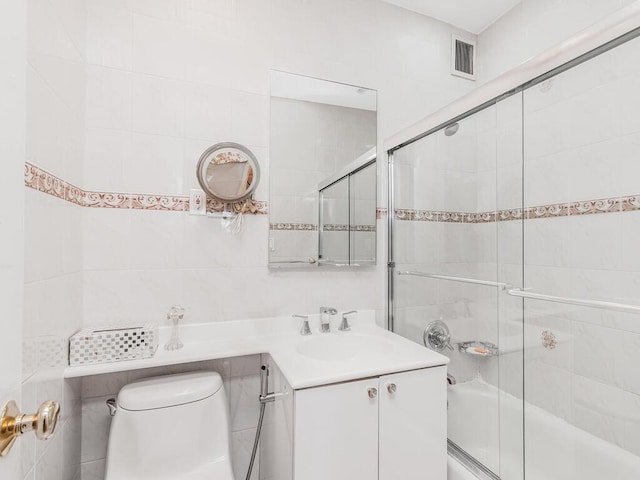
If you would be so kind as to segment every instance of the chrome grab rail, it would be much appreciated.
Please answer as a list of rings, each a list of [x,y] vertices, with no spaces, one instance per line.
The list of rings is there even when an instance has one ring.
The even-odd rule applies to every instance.
[[[627,313],[640,314],[640,306],[605,301],[587,300],[554,296],[532,292],[511,287],[512,285],[505,283],[442,275],[411,271],[398,271],[397,275],[408,275],[450,281],[479,285],[498,287],[502,290],[505,290],[510,296],[573,305],[617,311]]]
[[[512,287],[510,284],[498,282],[489,281],[459,277],[425,273],[421,272],[411,271],[399,271],[397,275],[405,275],[416,276],[435,279],[464,283],[487,286],[496,287],[500,288],[502,290],[506,290]]]
[[[270,265],[281,264],[310,264],[312,265],[317,263],[317,260],[314,258],[310,258],[307,260],[299,260],[277,261],[270,261],[269,263]]]
[[[630,305],[612,302],[589,300],[561,297],[531,292],[519,289],[508,289],[507,293],[512,296],[528,299],[546,301],[565,304],[617,311],[627,313],[640,314],[640,306]]]

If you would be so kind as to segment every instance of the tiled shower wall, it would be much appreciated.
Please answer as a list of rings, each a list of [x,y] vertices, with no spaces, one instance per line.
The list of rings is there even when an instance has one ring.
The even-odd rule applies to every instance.
[[[525,285],[540,292],[564,297],[606,301],[634,305],[640,305],[640,265],[638,251],[640,239],[640,124],[637,87],[640,77],[640,39],[636,38],[621,46],[524,92],[525,151],[524,188],[525,206],[551,204],[556,214],[524,224]],[[583,430],[640,456],[640,385],[636,367],[639,361],[640,329],[639,316],[612,311],[527,301],[525,305],[525,328],[548,330],[556,336],[556,347],[532,349],[525,357],[525,390],[531,401]]]
[[[66,338],[82,326],[82,269],[81,212],[77,206],[33,189],[25,189],[25,284],[22,375],[23,381],[22,411],[34,412],[44,400],[56,400],[62,403],[61,423],[58,434],[48,442],[38,442],[33,434],[20,439],[22,450],[22,479],[71,480],[80,478],[80,405],[77,384],[62,380],[62,371],[66,363]],[[28,12],[27,119],[26,160],[57,173],[75,184],[82,178],[84,139],[85,44],[86,14],[83,0],[72,0],[63,2],[42,1],[26,2]]]

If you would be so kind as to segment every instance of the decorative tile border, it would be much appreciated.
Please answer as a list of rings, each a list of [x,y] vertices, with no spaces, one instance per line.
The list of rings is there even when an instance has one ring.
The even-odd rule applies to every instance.
[[[185,196],[107,192],[86,191],[26,161],[24,178],[25,186],[83,207],[96,208],[127,209],[184,212],[189,210],[189,198]],[[238,213],[261,215],[268,214],[268,202],[250,200],[240,204],[234,204],[233,209]],[[207,199],[207,212],[223,212],[226,204],[212,199]]]
[[[130,209],[132,204],[132,196],[127,194],[100,192],[84,192],[83,201],[80,206],[95,208],[107,208],[126,209]]]
[[[640,211],[640,195],[624,197],[618,197],[559,204],[553,204],[531,207],[524,209],[511,209],[488,212],[473,213],[465,212],[446,212],[422,210],[400,209],[395,209],[395,219],[402,221],[413,221],[475,224],[500,222],[527,219],[528,220],[547,218],[553,218],[633,211]]]
[[[374,225],[353,225],[350,230],[352,231],[359,232],[376,232],[377,230],[376,226]]]
[[[520,209],[509,209],[492,212],[451,212],[405,209],[396,209],[394,213],[397,220],[406,221],[478,224],[528,219],[536,219],[633,211],[640,211],[640,194],[626,197],[616,197],[576,202],[544,205]],[[74,204],[85,207],[96,208],[127,209],[184,212],[189,209],[189,198],[185,196],[86,191],[28,162],[25,162],[24,182],[25,186]],[[257,215],[268,215],[268,202],[249,200],[243,203],[233,205],[234,212]],[[270,225],[270,230],[303,231],[316,231],[318,226],[312,224],[290,223],[276,223]],[[223,202],[207,198],[207,212],[214,213],[224,212],[226,206]],[[376,219],[385,219],[388,214],[387,208],[376,208]],[[360,225],[352,229],[356,231],[375,231],[375,226]],[[340,231],[338,227],[326,226],[326,230]]]
[[[333,232],[347,232],[350,230],[348,224],[324,224],[322,228],[324,230],[322,231]]]
[[[276,223],[274,224],[270,224],[270,230],[275,231],[318,231],[318,226],[314,224],[294,223]],[[326,224],[324,227],[324,231],[344,231],[367,232],[376,232],[376,225],[353,225],[350,229],[348,225],[336,224]]]
[[[270,230],[275,231],[317,231],[317,225],[313,224],[295,223],[275,223],[270,225]]]

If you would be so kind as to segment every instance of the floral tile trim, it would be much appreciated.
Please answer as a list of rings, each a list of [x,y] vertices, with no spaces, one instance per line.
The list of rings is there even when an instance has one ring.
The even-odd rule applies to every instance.
[[[174,211],[184,211],[188,210],[188,204],[189,200],[187,197],[175,196],[147,195],[135,195],[131,197],[131,208],[136,209],[151,210]]]
[[[84,192],[79,188],[70,183],[63,180],[56,176],[49,173],[30,163],[25,163],[25,167],[24,178],[25,186],[66,201],[80,205],[84,204],[83,203]]]
[[[107,192],[86,191],[26,161],[24,177],[25,186],[80,206],[93,208],[132,209],[181,212],[188,211],[189,198],[185,196]],[[268,213],[268,202],[250,200],[240,204],[234,204],[234,210],[238,213],[263,215]],[[225,204],[212,199],[207,199],[207,212],[222,212],[225,208]]]
[[[270,225],[270,230],[275,231],[317,231],[318,227],[314,224],[296,223],[275,223]]]
[[[374,225],[352,225],[350,229],[350,231],[359,232],[376,232],[377,230],[376,226]]]
[[[636,195],[634,196],[624,197],[620,199],[621,205],[621,211],[640,211],[640,195]]]
[[[94,208],[104,208],[127,209],[131,209],[131,195],[117,193],[95,192],[85,192],[82,206]]]
[[[467,223],[474,224],[536,219],[553,218],[633,211],[640,211],[640,195],[633,196],[609,198],[568,203],[553,204],[531,207],[524,209],[509,209],[490,212],[471,213],[467,212],[447,212],[422,210],[402,209],[395,210],[395,219],[402,221],[417,221],[455,223]]]

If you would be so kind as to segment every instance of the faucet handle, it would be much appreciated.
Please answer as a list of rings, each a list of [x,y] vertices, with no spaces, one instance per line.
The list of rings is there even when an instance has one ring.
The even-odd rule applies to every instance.
[[[309,324],[308,316],[306,315],[299,315],[295,314],[291,317],[298,318],[299,318],[303,320],[302,326],[300,332],[300,334],[304,336],[311,335],[312,333]]]
[[[167,319],[173,321],[174,323],[178,321],[183,319],[185,314],[186,308],[179,305],[173,305],[169,310],[167,314]]]
[[[342,320],[340,325],[338,329],[340,331],[350,331],[351,327],[348,322],[347,316],[353,314],[357,313],[356,309],[351,311],[345,312],[342,315]]]

